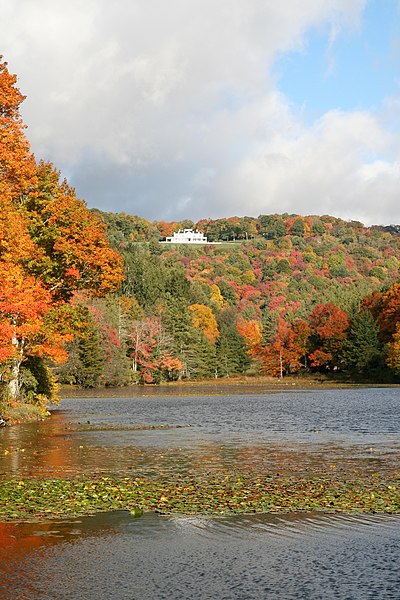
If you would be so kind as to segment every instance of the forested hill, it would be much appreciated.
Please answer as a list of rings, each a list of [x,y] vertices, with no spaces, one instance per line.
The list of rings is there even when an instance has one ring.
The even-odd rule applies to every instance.
[[[171,285],[171,272],[184,276],[204,302],[210,295],[212,285],[217,285],[224,301],[235,306],[240,313],[262,306],[275,310],[294,302],[297,314],[306,315],[317,302],[333,302],[348,310],[369,292],[390,284],[400,278],[400,226],[366,228],[356,220],[348,222],[331,216],[262,215],[258,218],[236,217],[215,220],[185,221],[178,223],[150,222],[135,216],[94,211],[107,225],[111,244],[125,257],[126,271],[125,291],[135,296],[142,306],[148,307],[167,293]],[[192,227],[204,232],[209,241],[227,242],[217,246],[158,245],[158,241],[184,227]],[[137,244],[145,240],[151,244]]]
[[[70,354],[75,358],[60,370],[62,379],[88,385],[98,382],[119,384],[133,379],[140,382],[156,382],[167,379],[229,376],[241,373],[260,373],[277,376],[313,371],[340,372],[364,376],[368,374],[378,380],[393,377],[400,371],[400,283],[400,239],[398,227],[365,227],[359,222],[347,222],[330,216],[262,215],[257,218],[249,217],[174,223],[150,222],[134,215],[95,212],[107,224],[110,243],[124,256],[125,278],[120,295],[103,300],[88,300],[94,330],[91,348],[87,348],[90,336],[75,341]],[[178,229],[194,227],[205,233],[209,241],[222,241],[219,245],[165,245],[158,242]],[[100,347],[103,354],[98,367],[84,377],[83,356],[101,354]]]

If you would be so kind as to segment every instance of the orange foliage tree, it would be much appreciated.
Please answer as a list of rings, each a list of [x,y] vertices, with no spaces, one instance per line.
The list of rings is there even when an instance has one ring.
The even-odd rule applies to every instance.
[[[400,321],[398,321],[396,331],[393,336],[392,340],[388,345],[388,358],[387,362],[390,367],[398,374],[400,374]]]
[[[379,315],[377,316],[378,320],[378,324],[383,338],[387,341],[396,333],[398,324],[400,321],[400,283],[395,283],[385,292],[381,295]]]
[[[44,284],[51,290],[54,297],[68,300],[75,290],[84,289],[101,296],[118,288],[122,281],[122,259],[109,245],[104,224],[88,209],[83,201],[76,198],[75,190],[69,186],[65,180],[61,181],[59,172],[49,163],[40,162],[38,166],[38,187],[36,192],[25,199],[24,205],[29,218],[29,229],[33,240],[39,251],[36,258],[29,263],[28,269],[41,278]]]
[[[376,319],[379,327],[379,332],[381,340],[387,344],[388,353],[387,354],[387,363],[396,373],[400,373],[400,282],[392,284],[385,292],[375,292],[369,296],[364,301],[364,305],[373,315]]]
[[[238,319],[237,324],[237,329],[239,334],[244,338],[246,347],[251,356],[255,348],[259,346],[261,342],[261,325],[259,321],[255,319],[246,320],[244,319]]]
[[[310,332],[310,330],[307,322],[299,319],[293,324],[278,316],[277,323],[276,332],[269,344],[263,348],[259,347],[256,354],[261,364],[261,370],[265,372],[269,375],[283,377],[284,374],[297,373],[303,365],[301,361],[305,359],[307,348],[307,343]]]
[[[29,143],[24,134],[24,126],[20,117],[19,110],[20,105],[25,98],[16,87],[16,76],[9,73],[7,66],[0,54],[0,191],[2,198],[15,199],[26,194],[36,186],[36,168],[33,156],[30,152]]]
[[[42,163],[37,167],[26,138],[19,110],[24,97],[17,88],[15,75],[11,75],[0,56],[0,383],[7,384],[9,395],[16,400],[20,391],[21,365],[30,358],[47,358],[58,363],[67,357],[62,345],[71,338],[76,319],[68,302],[75,290],[84,289],[100,295],[115,290],[122,281],[122,263],[120,257],[110,248],[104,228],[65,182],[60,183],[58,172],[50,165]]]
[[[62,344],[73,339],[69,328],[64,326],[59,327],[57,323],[59,317],[53,304],[51,295],[40,282],[32,276],[27,276],[19,265],[1,262],[0,267],[0,360],[3,364],[2,377],[8,384],[9,392],[12,398],[17,398],[20,391],[20,373],[21,365],[28,356],[32,356],[48,358],[55,362],[60,362],[66,359],[66,353]]]

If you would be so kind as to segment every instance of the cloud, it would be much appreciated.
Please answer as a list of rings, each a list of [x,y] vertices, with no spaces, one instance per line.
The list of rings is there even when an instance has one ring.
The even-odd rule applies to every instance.
[[[29,125],[28,135],[36,155],[54,161],[90,205],[113,211],[123,210],[153,219],[200,218],[275,211],[331,213],[372,221],[400,220],[394,193],[398,180],[399,143],[390,135],[379,115],[329,112],[309,127],[304,124],[300,114],[278,90],[271,68],[276,58],[287,51],[302,50],[309,28],[329,26],[332,39],[344,29],[359,27],[367,0],[305,0],[301,2],[266,0],[168,0],[119,0],[118,4],[103,0],[35,0],[0,0],[2,51],[12,70],[18,74],[20,88],[28,97],[23,110],[24,121]]]
[[[254,156],[246,158],[234,173],[227,174],[224,184],[224,195],[231,197],[235,208],[244,205],[253,213],[284,212],[306,214],[332,214],[369,223],[386,223],[391,216],[398,217],[398,188],[400,184],[400,155],[390,161],[378,158],[391,150],[398,140],[382,128],[378,120],[367,113],[346,113],[331,111],[308,129],[300,131],[291,136],[279,135],[265,143]]]

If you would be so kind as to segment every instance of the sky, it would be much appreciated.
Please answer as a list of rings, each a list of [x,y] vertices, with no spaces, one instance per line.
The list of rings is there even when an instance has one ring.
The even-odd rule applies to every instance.
[[[150,220],[177,220],[280,213],[331,215],[370,224],[400,224],[400,0],[200,0],[0,0],[0,52],[18,78],[18,86],[27,97],[21,111],[35,156],[53,162],[90,207],[138,215]]]

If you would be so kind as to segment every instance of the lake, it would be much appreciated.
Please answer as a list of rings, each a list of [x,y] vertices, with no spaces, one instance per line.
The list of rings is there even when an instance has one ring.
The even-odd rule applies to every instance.
[[[145,515],[136,519],[124,511],[109,514],[47,523],[0,524],[0,589],[2,598],[77,598],[92,599],[222,598],[231,599],[264,598],[400,598],[400,515],[341,515],[314,513],[279,515],[250,515],[211,517]],[[175,396],[170,387],[166,393],[162,390],[134,397],[90,398],[65,398],[48,421],[5,429],[0,432],[0,473],[3,478],[17,478],[89,475],[136,477],[172,476],[189,473],[251,473],[310,474],[340,471],[350,477],[362,472],[400,472],[400,388],[364,388],[309,390],[279,390],[274,393],[253,393],[221,388],[211,396],[210,391],[197,389],[197,396]]]

